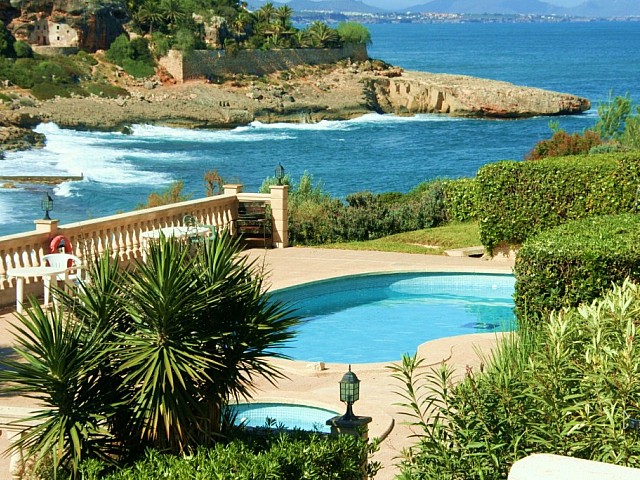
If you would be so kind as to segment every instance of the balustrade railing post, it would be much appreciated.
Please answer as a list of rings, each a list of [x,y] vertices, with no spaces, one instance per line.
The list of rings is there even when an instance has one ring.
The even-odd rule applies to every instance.
[[[287,205],[288,197],[288,185],[270,185],[272,221],[272,243],[275,248],[286,248],[288,245],[288,209]]]

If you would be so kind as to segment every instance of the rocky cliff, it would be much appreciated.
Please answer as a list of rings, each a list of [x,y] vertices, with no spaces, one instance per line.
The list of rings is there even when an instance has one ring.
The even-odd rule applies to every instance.
[[[48,46],[76,47],[91,52],[101,49],[107,49],[113,40],[124,32],[123,25],[129,20],[124,0],[103,0],[99,1],[77,0],[0,0],[0,18],[17,40],[27,41],[33,45]]]
[[[130,97],[116,99],[90,98],[58,98],[20,107],[10,113],[13,123],[29,127],[38,122],[54,122],[63,127],[112,130],[136,123],[145,123],[198,128],[229,128],[258,120],[264,122],[315,122],[325,119],[344,120],[371,112],[403,114],[434,113],[462,116],[512,118],[542,115],[577,114],[589,108],[589,100],[580,97],[533,88],[521,87],[508,83],[462,76],[409,72],[376,66],[374,62],[301,68],[268,76],[258,81],[249,78],[233,80],[220,85],[197,81],[176,85],[162,85],[150,82],[128,85]]]
[[[538,115],[558,115],[578,113],[590,109],[590,102],[586,99],[572,95],[519,86],[505,82],[475,78],[467,76],[416,72],[403,72],[401,76],[385,79],[372,79],[370,89],[374,106],[381,112],[400,114],[437,113],[471,117],[510,118],[528,117]]]

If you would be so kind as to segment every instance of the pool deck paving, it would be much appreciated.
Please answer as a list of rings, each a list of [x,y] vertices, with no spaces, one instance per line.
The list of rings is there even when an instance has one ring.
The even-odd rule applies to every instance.
[[[247,257],[263,270],[268,288],[277,289],[330,278],[366,273],[401,272],[512,273],[513,259],[506,258],[492,259],[329,249],[292,247],[284,249],[253,249],[246,252]],[[406,423],[408,419],[397,403],[403,401],[397,392],[402,388],[401,382],[394,379],[387,363],[355,364],[352,369],[361,381],[360,398],[353,408],[355,414],[374,418],[369,426],[369,438],[382,438],[379,451],[373,458],[384,466],[375,479],[392,480],[399,472],[396,464],[403,449],[416,442],[410,437],[414,432]],[[256,379],[253,401],[296,403],[328,408],[343,413],[346,407],[339,401],[338,382],[349,367],[345,364],[273,360],[286,377],[273,385],[263,379]],[[477,353],[490,351],[499,336],[495,332],[444,338],[422,344],[417,351],[427,366],[437,366],[444,361],[455,369],[456,375],[461,376],[469,369],[479,369],[481,361]],[[13,343],[9,325],[14,317],[14,308],[0,310],[0,353],[8,354]],[[0,411],[4,407],[34,407],[33,401],[22,397],[4,396],[0,399]],[[0,480],[10,478],[8,458],[0,460]],[[4,433],[0,438],[0,452],[7,448],[7,437]],[[328,342],[327,349],[333,348]]]

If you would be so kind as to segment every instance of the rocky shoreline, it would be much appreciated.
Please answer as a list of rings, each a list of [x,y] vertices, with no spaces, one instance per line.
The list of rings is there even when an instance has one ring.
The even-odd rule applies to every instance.
[[[124,130],[132,124],[148,124],[194,128],[231,128],[257,121],[268,123],[279,122],[317,122],[323,120],[345,120],[371,112],[400,114],[435,113],[467,117],[518,118],[540,115],[578,114],[590,108],[589,100],[573,95],[517,86],[509,83],[464,76],[402,71],[398,68],[376,67],[371,61],[360,64],[342,65],[308,68],[301,72],[283,72],[266,77],[232,80],[220,85],[197,81],[180,84],[147,84],[127,86],[131,96],[126,98],[106,99],[98,97],[80,98],[60,98],[15,106],[0,112],[0,151],[41,146],[44,138],[30,129],[42,122],[53,122],[64,128],[96,130]]]

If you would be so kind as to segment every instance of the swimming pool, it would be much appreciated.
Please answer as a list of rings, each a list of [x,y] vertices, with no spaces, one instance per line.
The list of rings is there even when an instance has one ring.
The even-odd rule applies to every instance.
[[[324,433],[329,433],[331,428],[326,425],[327,420],[339,414],[334,411],[318,407],[298,404],[278,403],[259,403],[243,403],[229,406],[236,415],[236,424],[241,424],[250,427],[282,427],[286,429],[298,429],[310,431],[316,431]]]
[[[305,319],[295,338],[284,352],[295,360],[352,364],[395,361],[404,353],[414,353],[419,345],[429,340],[465,334],[510,331],[515,325],[513,297],[515,278],[511,275],[487,274],[393,273],[349,276],[282,289],[273,293],[273,299],[289,301]]]

